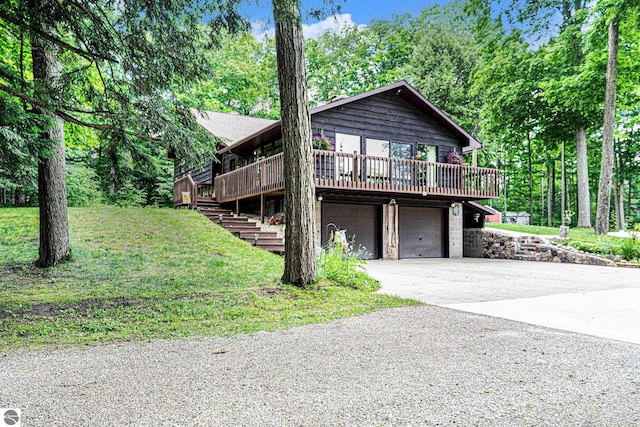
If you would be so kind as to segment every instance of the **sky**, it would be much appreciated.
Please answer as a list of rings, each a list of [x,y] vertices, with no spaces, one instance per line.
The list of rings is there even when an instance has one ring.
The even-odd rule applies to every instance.
[[[424,0],[336,0],[337,4],[341,5],[341,14],[337,17],[329,17],[321,21],[309,17],[308,12],[310,8],[319,8],[322,4],[322,0],[301,0],[301,12],[303,16],[305,38],[315,38],[328,29],[338,29],[345,25],[365,25],[374,19],[389,19],[394,15],[405,14],[418,15],[423,8],[439,3],[444,3],[448,1]],[[243,7],[242,11],[252,23],[253,33],[256,37],[261,38],[265,35],[273,35],[270,0],[258,0],[258,7],[253,0],[253,5]]]

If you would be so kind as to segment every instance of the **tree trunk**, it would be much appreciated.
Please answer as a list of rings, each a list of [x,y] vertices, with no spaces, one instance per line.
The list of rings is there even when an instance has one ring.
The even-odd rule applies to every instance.
[[[625,208],[624,199],[624,188],[623,169],[621,157],[616,154],[615,169],[616,177],[614,181],[614,198],[615,202],[616,224],[616,230],[621,231],[627,230],[624,217]]]
[[[553,213],[554,215],[557,210],[557,199],[555,196],[557,193],[557,185],[556,178],[557,166],[556,161],[555,159],[552,165],[552,193],[554,196],[552,199],[551,207],[552,211],[552,219],[553,217]]]
[[[534,211],[533,188],[533,182],[532,159],[532,154],[530,133],[528,131],[527,136],[528,146],[528,166],[529,174],[528,178],[529,192],[529,212],[531,221],[533,221],[534,215]]]
[[[65,163],[64,128],[62,119],[41,109],[37,110],[41,114],[48,114],[51,118],[51,123],[45,136],[53,141],[52,152],[47,158],[40,158],[38,168],[38,188],[40,229],[39,256],[37,263],[38,267],[50,267],[71,257],[69,241]],[[33,72],[35,93],[55,90],[56,81],[61,74],[61,62],[57,47],[34,33],[31,37]],[[43,30],[52,34],[56,33],[55,26],[43,26]]]
[[[547,200],[547,226],[551,227],[553,223],[552,224],[553,216],[553,179],[555,174],[552,171],[551,163],[548,152],[547,154],[547,196],[546,194]]]
[[[609,228],[611,183],[614,155],[614,138],[617,66],[618,44],[618,25],[614,18],[609,22],[608,35],[608,61],[607,65],[603,128],[602,155],[597,207],[597,212],[595,230],[595,234],[604,234],[608,232]]]
[[[577,223],[577,227],[591,227],[591,205],[589,185],[586,132],[583,126],[576,127],[576,146],[577,168],[577,206],[578,210]]]
[[[299,0],[273,0],[274,20],[276,24],[275,34],[277,54],[278,76],[280,92],[285,184],[285,214],[286,218],[285,241],[285,261],[283,282],[301,286],[317,281],[316,257],[314,245],[315,215],[315,188],[310,116],[308,104],[307,86]]]
[[[563,140],[561,150],[561,225],[565,225],[566,213],[566,183],[565,168],[566,170],[565,163],[565,144]]]

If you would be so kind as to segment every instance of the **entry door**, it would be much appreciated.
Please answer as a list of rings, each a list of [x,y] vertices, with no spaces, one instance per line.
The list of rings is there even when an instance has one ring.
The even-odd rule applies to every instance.
[[[353,239],[354,249],[364,248],[364,252],[360,256],[360,258],[369,259],[375,259],[379,257],[378,245],[379,235],[379,207],[374,205],[348,204],[332,203],[322,203],[322,244],[326,245],[330,238],[332,232],[344,230],[347,238],[350,243]]]
[[[407,206],[399,206],[399,258],[437,258],[444,257],[444,229],[443,209],[439,208],[413,207]]]

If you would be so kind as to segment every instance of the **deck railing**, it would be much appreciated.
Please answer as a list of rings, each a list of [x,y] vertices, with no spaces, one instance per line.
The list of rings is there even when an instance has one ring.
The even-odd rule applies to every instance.
[[[183,206],[187,206],[191,208],[195,208],[197,203],[198,187],[197,183],[192,179],[191,174],[187,174],[187,175],[174,181],[174,207]]]
[[[281,153],[260,161],[216,177],[214,183],[216,200],[222,203],[256,196],[267,193],[284,189],[284,169],[283,154]]]
[[[383,157],[378,157],[338,152],[314,150],[316,188],[343,190],[371,191],[459,197],[485,199],[499,197],[499,170],[493,169]],[[284,170],[282,153],[215,178],[216,199],[221,203],[255,196],[284,189]]]

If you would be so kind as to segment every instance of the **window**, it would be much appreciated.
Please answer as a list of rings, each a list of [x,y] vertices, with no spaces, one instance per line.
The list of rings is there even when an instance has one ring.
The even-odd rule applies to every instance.
[[[336,152],[339,152],[351,154],[360,154],[361,137],[357,135],[353,135],[336,133]],[[358,163],[358,159],[354,159],[353,156],[336,156],[336,164],[337,178],[341,180],[349,180],[353,179],[352,175],[354,170],[354,162]]]
[[[336,133],[336,151],[341,152],[353,154],[353,153],[360,154],[360,148],[361,138],[357,135],[353,135]]]
[[[392,142],[390,148],[390,156],[394,158],[408,159],[412,159],[412,144],[404,143],[400,143]]]
[[[392,161],[390,180],[394,184],[400,184],[407,185],[411,183],[412,179],[412,166],[410,162],[398,161]],[[390,157],[394,159],[401,159],[408,160],[412,158],[413,146],[412,144],[406,143],[391,142],[390,147]]]
[[[416,158],[426,161],[431,162],[437,162],[437,146],[418,143],[417,146],[417,151]]]
[[[435,187],[437,178],[436,170],[436,166],[431,164],[420,165],[418,173],[418,180],[420,185],[431,187]],[[417,146],[417,150],[416,159],[431,163],[437,163],[437,146],[418,143]]]
[[[390,145],[389,141],[367,138],[366,141],[366,155],[385,158],[386,159],[373,159],[368,157],[366,163],[366,170],[367,182],[374,182],[378,183],[387,182],[389,177],[389,163]]]

